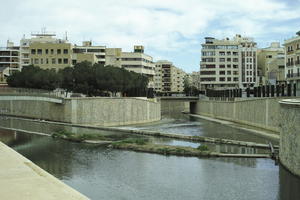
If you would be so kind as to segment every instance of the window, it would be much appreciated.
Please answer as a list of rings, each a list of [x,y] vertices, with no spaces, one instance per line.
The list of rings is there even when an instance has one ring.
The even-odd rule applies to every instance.
[[[34,59],[34,64],[39,64],[39,60],[38,59]]]
[[[238,68],[238,65],[233,65],[233,68]]]
[[[225,52],[219,52],[220,57],[221,56],[225,56]]]
[[[231,65],[229,64],[228,63],[227,68],[231,68]]]
[[[231,60],[231,58],[227,58],[227,62],[230,62]]]
[[[56,62],[55,58],[52,58],[52,64],[56,64]]]
[[[46,64],[49,64],[49,61],[47,57],[46,60]]]
[[[231,75],[231,71],[227,71],[227,75]]]
[[[61,54],[61,49],[57,49],[57,54]]]
[[[233,75],[238,75],[238,71],[233,71]]]
[[[37,54],[42,54],[42,49],[38,49],[37,52]]]
[[[231,54],[231,52],[227,52],[227,56],[230,56]]]
[[[225,75],[225,71],[219,71],[220,76],[221,75]]]
[[[68,59],[66,58],[63,59],[64,64],[68,64]]]
[[[225,77],[221,77],[220,76],[219,81],[223,81],[221,82],[225,81]]]
[[[68,49],[64,49],[63,52],[64,54],[68,54]]]
[[[51,54],[54,54],[54,49],[51,49]]]
[[[47,48],[45,51],[45,54],[48,54],[49,52],[49,50]]]
[[[62,64],[62,59],[60,58],[58,58],[58,64]]]
[[[229,77],[228,76],[227,81],[231,81],[231,77]]]
[[[41,58],[40,61],[41,64],[45,63],[43,62],[43,58]]]
[[[234,77],[233,81],[238,81],[238,77]]]
[[[225,65],[219,65],[219,68],[225,68]]]
[[[225,58],[219,58],[219,62],[225,62]]]
[[[233,62],[238,62],[238,58],[233,58]]]
[[[31,54],[36,54],[36,49],[31,49]]]

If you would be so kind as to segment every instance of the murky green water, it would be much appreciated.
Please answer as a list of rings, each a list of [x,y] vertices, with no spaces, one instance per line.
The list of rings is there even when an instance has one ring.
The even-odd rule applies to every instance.
[[[165,200],[228,199],[271,199],[300,199],[300,180],[281,167],[274,165],[274,161],[267,159],[233,158],[222,158],[202,159],[160,155],[108,149],[100,146],[67,142],[62,140],[55,140],[50,137],[36,135],[14,131],[0,130],[0,140],[4,142],[44,169],[92,199],[125,200],[146,199]],[[0,125],[43,132],[50,132],[63,127],[55,125],[44,124],[20,120],[0,119]],[[206,126],[205,121],[197,125],[187,125],[188,128]],[[79,132],[83,129],[72,129]],[[98,130],[84,130],[93,132]],[[191,124],[196,123],[191,120]]]

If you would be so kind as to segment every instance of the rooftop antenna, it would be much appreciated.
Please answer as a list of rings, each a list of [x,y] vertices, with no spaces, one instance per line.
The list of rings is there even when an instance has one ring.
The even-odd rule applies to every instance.
[[[65,32],[65,36],[66,42],[68,40],[67,31]]]

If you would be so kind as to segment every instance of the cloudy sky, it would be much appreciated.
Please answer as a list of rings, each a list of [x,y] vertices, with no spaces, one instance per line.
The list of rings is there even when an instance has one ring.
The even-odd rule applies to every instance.
[[[109,47],[120,47],[127,51],[132,51],[133,45],[140,44],[145,46],[145,52],[150,55],[156,60],[165,59],[172,61],[175,65],[189,72],[199,70],[201,44],[206,36],[211,36],[221,39],[227,37],[233,37],[236,33],[255,38],[260,47],[266,47],[273,41],[278,41],[282,43],[285,39],[292,37],[300,28],[300,0],[251,0],[247,1],[237,0],[86,0],[82,1],[70,0],[3,0],[0,9],[0,45],[5,47],[7,39],[11,40],[18,44],[20,39],[24,35],[29,38],[31,32],[40,31],[42,27],[46,27],[47,31],[54,31],[61,39],[67,30],[69,41],[79,44],[84,40],[92,40],[95,45],[105,45]]]

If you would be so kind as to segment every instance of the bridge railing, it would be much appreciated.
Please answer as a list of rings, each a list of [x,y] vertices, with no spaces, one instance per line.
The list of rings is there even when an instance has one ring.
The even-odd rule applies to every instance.
[[[19,96],[33,96],[44,97],[59,98],[59,99],[63,98],[64,94],[62,91],[54,91],[38,89],[26,88],[17,88],[7,87],[1,88],[0,86],[0,96],[12,96],[10,95]]]

